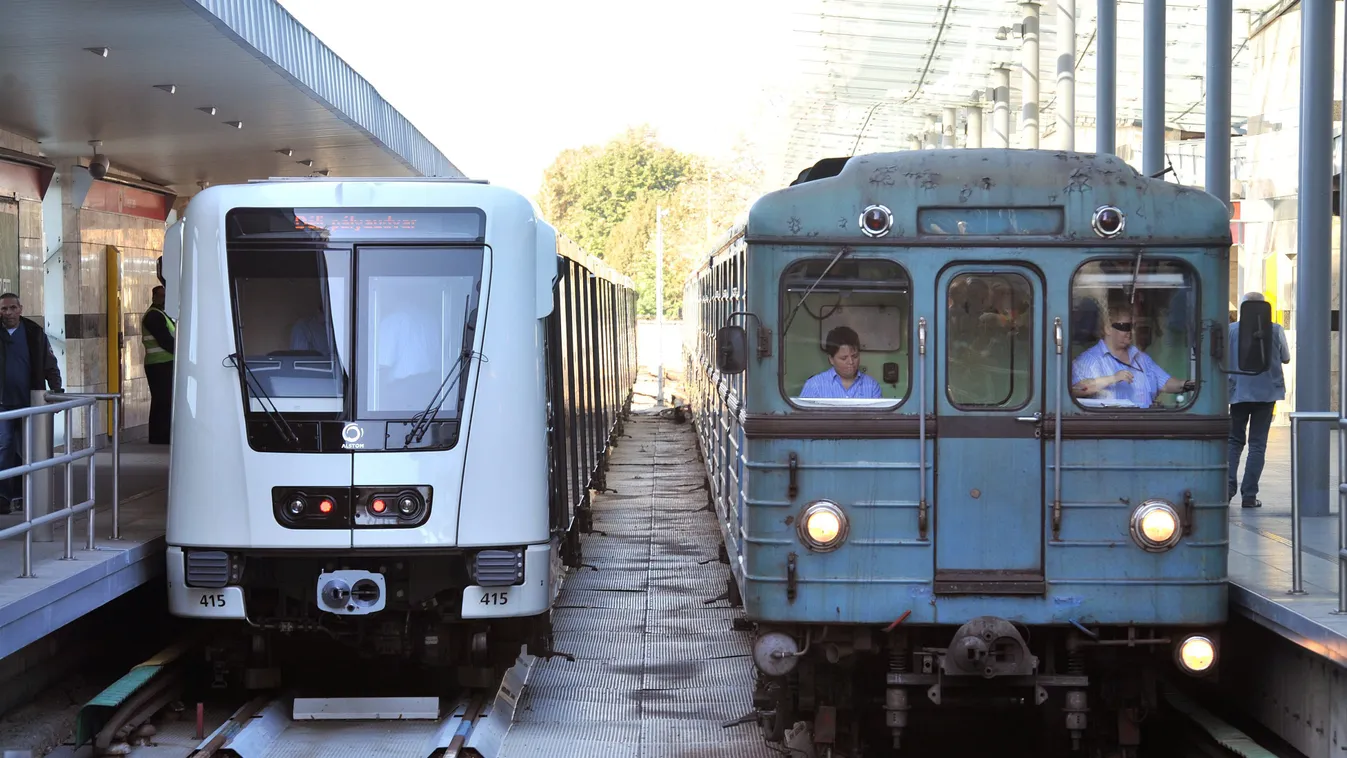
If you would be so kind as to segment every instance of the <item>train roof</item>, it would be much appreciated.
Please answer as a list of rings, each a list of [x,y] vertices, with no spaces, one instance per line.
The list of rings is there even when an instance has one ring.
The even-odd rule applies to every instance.
[[[1051,240],[1056,244],[1104,246],[1166,243],[1203,246],[1231,244],[1229,209],[1218,198],[1202,190],[1144,176],[1120,158],[1110,154],[992,148],[980,149],[924,150],[870,154],[844,159],[827,159],[804,171],[791,186],[762,196],[750,210],[746,233],[749,242],[845,244],[949,243],[951,237],[921,230],[917,211],[936,208],[955,213],[972,209],[1058,208],[1062,213],[1059,231],[1046,235],[988,235],[977,239],[978,244],[1032,245]],[[861,231],[860,216],[870,205],[884,205],[894,214],[891,232],[874,240]],[[1127,218],[1121,234],[1105,240],[1092,227],[1094,212],[1102,206],[1116,206]],[[973,243],[973,235],[955,237]]]

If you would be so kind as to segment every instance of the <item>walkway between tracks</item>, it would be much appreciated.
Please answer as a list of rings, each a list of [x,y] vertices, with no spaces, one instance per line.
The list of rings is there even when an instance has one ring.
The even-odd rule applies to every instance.
[[[554,617],[555,648],[577,659],[554,658],[537,663],[500,754],[504,758],[565,755],[611,758],[669,756],[774,756],[755,724],[722,729],[721,724],[751,711],[754,674],[748,633],[733,630],[733,620],[743,614],[723,600],[705,604],[725,591],[729,568],[717,560],[720,536],[703,487],[704,475],[691,426],[656,416],[653,409],[634,412],[615,450],[606,483],[614,491],[600,494],[594,503],[594,533],[584,538],[584,563],[565,582]]]

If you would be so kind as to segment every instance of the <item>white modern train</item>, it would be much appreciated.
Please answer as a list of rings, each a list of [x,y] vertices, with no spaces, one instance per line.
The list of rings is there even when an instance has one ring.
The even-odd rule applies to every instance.
[[[601,487],[607,451],[628,409],[635,376],[635,294],[632,282],[558,235],[519,193],[464,180],[303,178],[211,187],[196,195],[168,236],[162,268],[170,314],[178,317],[167,529],[169,611],[176,616],[230,622],[255,638],[332,639],[370,655],[433,667],[513,661],[521,643],[548,652],[550,609],[565,568],[579,563],[579,533],[588,528],[589,491]]]

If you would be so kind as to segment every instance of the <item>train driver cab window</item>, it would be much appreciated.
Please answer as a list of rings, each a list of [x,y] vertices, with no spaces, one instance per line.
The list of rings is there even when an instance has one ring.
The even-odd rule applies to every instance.
[[[783,273],[781,382],[789,402],[798,407],[809,409],[870,409],[895,407],[906,397],[911,383],[910,339],[911,323],[910,280],[905,270],[894,262],[880,259],[844,258],[834,263],[831,257],[798,261]]]
[[[1079,268],[1073,278],[1069,378],[1070,393],[1076,403],[1088,410],[1145,409],[1182,409],[1194,399],[1199,330],[1196,275],[1186,263],[1134,255],[1089,262]]]
[[[349,252],[341,250],[317,251],[230,251],[230,266],[238,315],[239,345],[247,370],[251,410],[260,411],[269,406],[260,395],[259,388],[280,412],[341,413],[347,380],[349,340],[348,288]]]
[[[364,419],[411,419],[437,405],[429,414],[442,421],[458,418],[469,372],[485,357],[470,354],[474,341],[484,250],[480,248],[383,248],[361,247],[359,253],[357,305],[358,355],[357,385],[358,415]]]

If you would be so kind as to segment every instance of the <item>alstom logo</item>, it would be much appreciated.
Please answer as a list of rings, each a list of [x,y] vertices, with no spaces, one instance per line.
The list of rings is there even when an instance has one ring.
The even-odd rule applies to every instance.
[[[345,425],[341,433],[344,441],[342,448],[347,450],[364,449],[365,445],[360,441],[364,437],[364,429],[357,424],[352,422]]]

